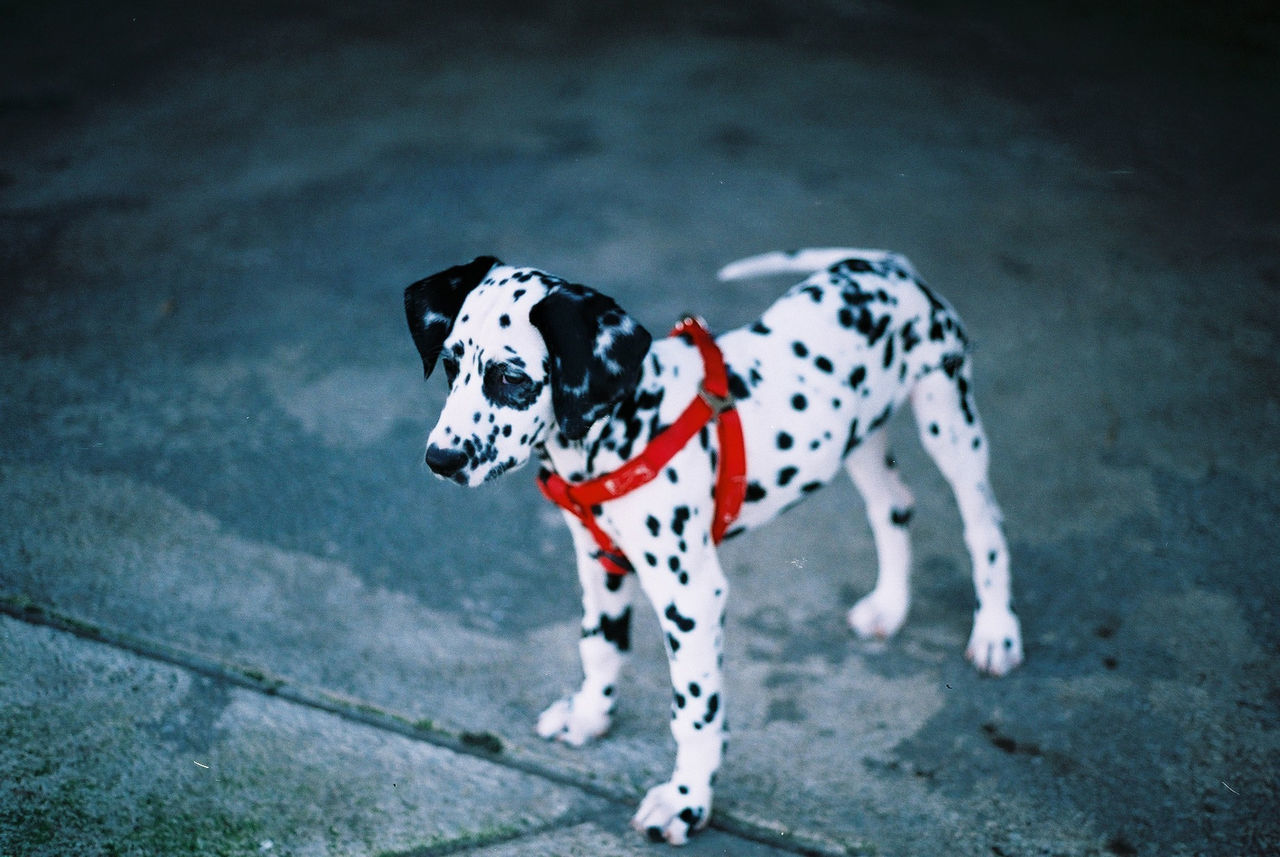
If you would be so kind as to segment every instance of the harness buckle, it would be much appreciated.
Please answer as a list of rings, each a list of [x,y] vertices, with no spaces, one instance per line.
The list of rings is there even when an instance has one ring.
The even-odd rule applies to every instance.
[[[719,395],[707,389],[704,380],[699,387],[698,394],[707,405],[711,408],[713,418],[718,416],[723,413],[734,408],[736,401],[732,394]]]

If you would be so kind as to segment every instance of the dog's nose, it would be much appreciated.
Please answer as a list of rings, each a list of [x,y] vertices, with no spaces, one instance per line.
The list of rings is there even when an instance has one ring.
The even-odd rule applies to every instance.
[[[443,477],[452,477],[468,462],[468,456],[465,452],[455,449],[445,449],[433,444],[427,447],[425,461],[432,471]]]

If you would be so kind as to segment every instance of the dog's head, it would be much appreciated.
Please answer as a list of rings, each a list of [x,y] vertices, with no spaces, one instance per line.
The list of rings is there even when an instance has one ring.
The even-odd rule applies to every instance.
[[[504,266],[494,257],[481,257],[467,264],[448,269],[410,285],[405,291],[405,307],[411,334],[422,358],[425,376],[430,376],[437,361],[443,366],[450,391],[438,422],[428,438],[426,461],[435,473],[463,485],[476,485],[524,464],[552,430],[570,442],[582,441],[593,423],[634,392],[651,335],[607,296],[531,269]]]

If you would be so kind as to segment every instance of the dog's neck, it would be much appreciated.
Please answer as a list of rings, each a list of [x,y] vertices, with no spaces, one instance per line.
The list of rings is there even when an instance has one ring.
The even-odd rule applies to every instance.
[[[684,340],[669,337],[653,343],[643,362],[641,375],[634,391],[615,406],[608,415],[597,420],[581,441],[570,441],[552,424],[548,439],[539,450],[540,460],[570,482],[581,481],[615,469],[641,452],[656,434],[676,419],[696,395],[703,373],[701,358],[696,348]]]

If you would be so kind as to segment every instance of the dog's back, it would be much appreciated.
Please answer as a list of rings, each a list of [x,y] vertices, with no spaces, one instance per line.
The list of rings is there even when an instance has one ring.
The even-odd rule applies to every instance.
[[[909,396],[915,381],[949,361],[963,359],[965,339],[954,313],[922,285],[906,258],[886,251],[842,249],[813,249],[763,254],[734,262],[719,271],[724,280],[800,271],[811,275],[792,287],[753,324],[720,336],[719,341],[734,377],[753,469],[738,529],[761,524],[831,479],[839,470],[842,460],[868,436],[878,431]]]

